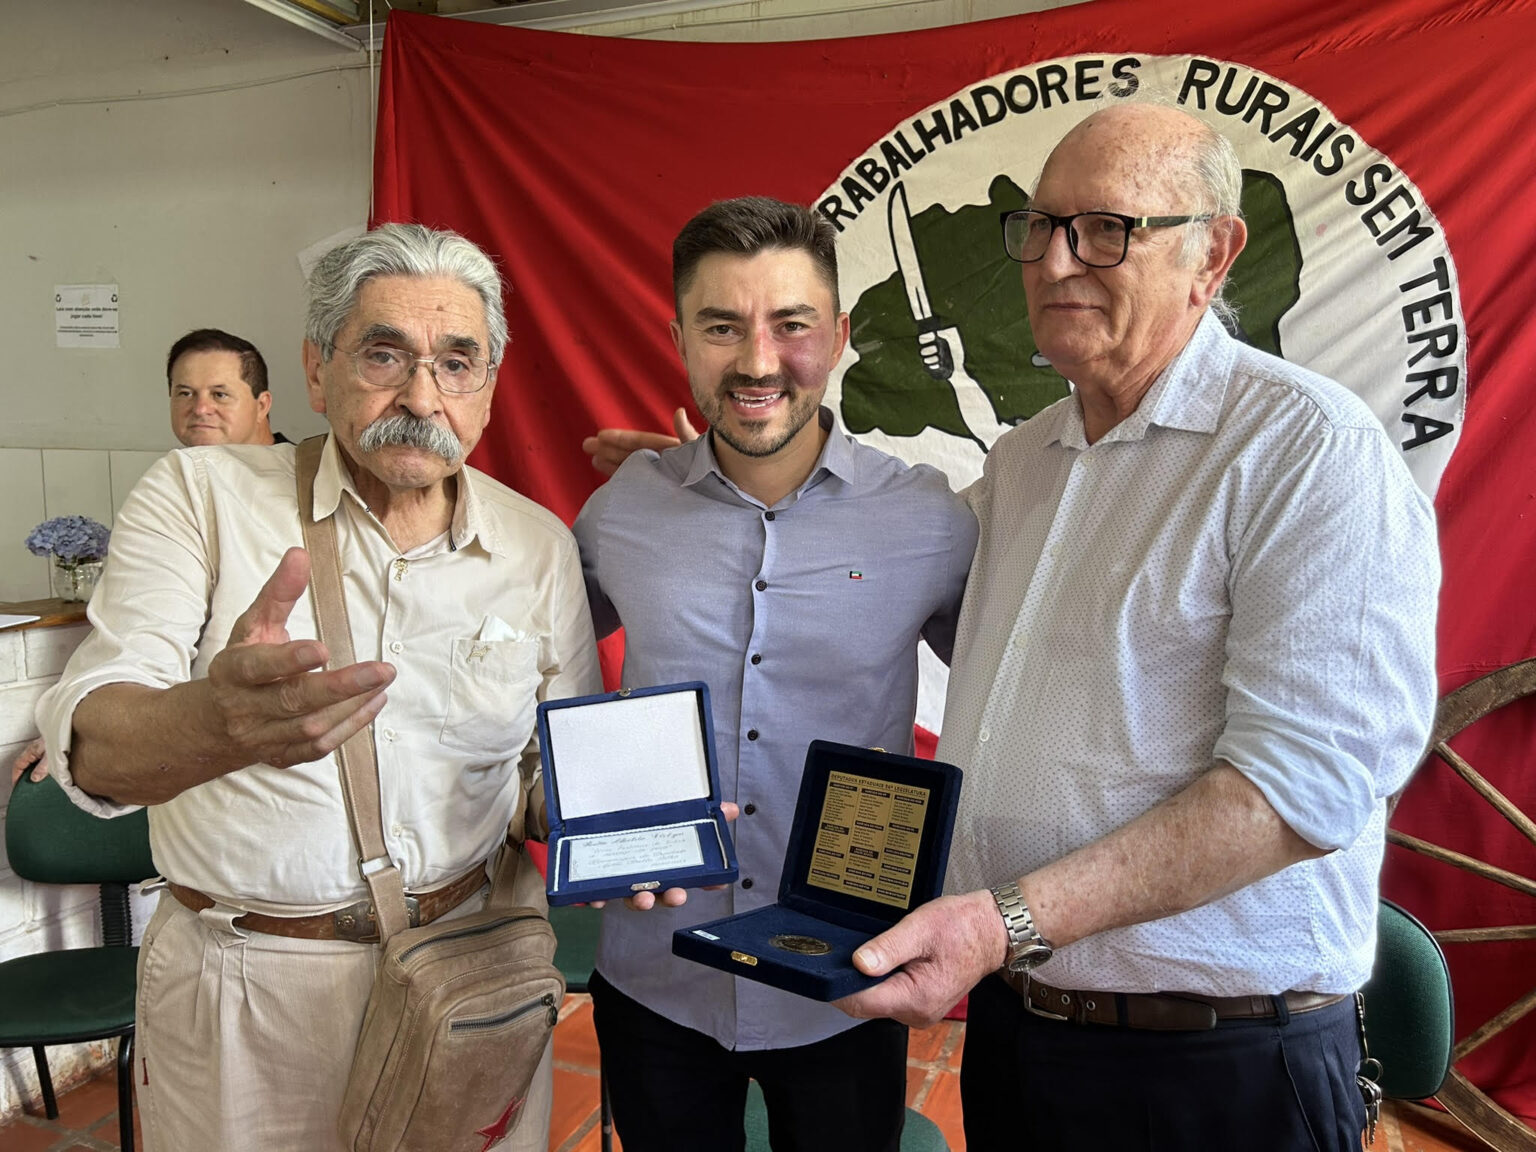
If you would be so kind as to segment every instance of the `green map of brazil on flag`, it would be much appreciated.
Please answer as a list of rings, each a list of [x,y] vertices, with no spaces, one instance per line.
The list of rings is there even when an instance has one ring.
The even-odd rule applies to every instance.
[[[1250,242],[1231,275],[1241,338],[1341,381],[1369,403],[1438,511],[1445,578],[1438,629],[1441,692],[1536,653],[1536,418],[1527,395],[1536,367],[1536,199],[1523,131],[1536,117],[1536,80],[1520,47],[1536,44],[1536,0],[1383,0],[1358,13],[1330,3],[1099,0],[1049,12],[902,35],[772,44],[669,43],[522,31],[395,13],[386,36],[375,158],[376,220],[415,220],[464,232],[497,256],[509,282],[510,343],[490,425],[472,462],[570,520],[599,480],[578,445],[596,427],[664,428],[688,389],[670,342],[670,240],[684,221],[712,200],[755,192],[816,205],[839,230],[840,290],[853,332],[826,399],[850,432],[903,458],[942,466],[958,488],[978,475],[987,449],[1009,427],[1066,394],[1069,385],[1034,348],[1017,269],[1000,250],[998,214],[1020,206],[1053,142],[1101,103],[1154,94],[1208,121],[1237,145]],[[1414,778],[1393,827],[1529,875],[1531,843],[1435,761]],[[1533,895],[1389,848],[1383,887],[1435,929],[1536,923]],[[1529,992],[1536,939],[1448,945],[1462,1035]],[[1499,711],[1456,740],[1456,747],[1527,813],[1536,807],[1536,707],[1527,702]],[[1514,1113],[1536,1117],[1536,1013],[1476,1050],[1457,1066]],[[936,729],[942,712],[943,668],[926,653],[919,724]]]

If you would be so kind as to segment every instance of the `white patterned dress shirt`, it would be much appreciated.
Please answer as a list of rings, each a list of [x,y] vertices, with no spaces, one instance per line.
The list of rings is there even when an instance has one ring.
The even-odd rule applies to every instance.
[[[1291,866],[1215,902],[1168,918],[1103,932],[1062,948],[1037,975],[1057,987],[1126,992],[1182,991],[1218,995],[1353,991],[1371,971],[1386,797],[1403,786],[1424,749],[1435,705],[1434,632],[1439,565],[1432,509],[1371,411],[1342,386],[1239,343],[1208,314],[1182,353],[1160,376],[1134,413],[1089,446],[1076,396],[1069,396],[998,440],[969,496],[982,530],[958,633],[939,757],[962,766],[965,780],[946,887],[952,892],[976,890],[1019,877],[1123,826],[1225,760],[1245,775],[1298,834],[1331,854]]]

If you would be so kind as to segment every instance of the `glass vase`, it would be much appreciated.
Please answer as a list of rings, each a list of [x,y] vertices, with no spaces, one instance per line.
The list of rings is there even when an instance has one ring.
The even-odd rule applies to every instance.
[[[89,601],[103,568],[103,561],[91,560],[68,563],[54,559],[55,591],[60,598],[66,601]]]

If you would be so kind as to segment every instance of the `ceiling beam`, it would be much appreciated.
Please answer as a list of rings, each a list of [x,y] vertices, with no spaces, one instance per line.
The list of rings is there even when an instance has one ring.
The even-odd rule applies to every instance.
[[[249,4],[313,33],[333,43],[354,51],[360,51],[365,47],[357,38],[347,35],[338,28],[337,23],[357,19],[356,3],[336,3],[320,0],[244,0]],[[327,10],[336,14],[338,21],[329,20],[315,13],[322,10]]]
[[[525,0],[509,6],[464,13],[444,14],[446,18],[499,25],[554,30],[582,27],[598,21],[672,15],[740,5],[743,0]],[[345,28],[345,33],[366,44],[373,41],[375,47],[382,38],[383,24],[381,20],[373,24],[361,23]]]

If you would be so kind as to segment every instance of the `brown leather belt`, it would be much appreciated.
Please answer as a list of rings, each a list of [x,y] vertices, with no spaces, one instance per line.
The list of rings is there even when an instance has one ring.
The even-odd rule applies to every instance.
[[[1002,971],[998,972],[1006,984],[1024,999],[1025,1006],[1033,1015],[1081,1024],[1097,1024],[1149,1030],[1192,1031],[1213,1029],[1221,1019],[1277,1019],[1276,997],[1264,996],[1213,997],[1190,993],[1139,994],[1061,990],[1024,975]],[[1345,999],[1345,995],[1303,991],[1287,991],[1279,997],[1290,1015],[1314,1011]]]
[[[332,912],[296,917],[279,917],[248,911],[232,920],[235,926],[245,930],[274,935],[320,940],[348,940],[358,942],[377,942],[378,936],[371,901],[366,899]],[[477,891],[487,881],[484,864],[478,865],[450,883],[429,892],[406,895],[410,927],[428,924],[460,905]],[[182,904],[195,913],[213,907],[217,901],[200,891],[170,882],[167,889]]]

